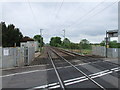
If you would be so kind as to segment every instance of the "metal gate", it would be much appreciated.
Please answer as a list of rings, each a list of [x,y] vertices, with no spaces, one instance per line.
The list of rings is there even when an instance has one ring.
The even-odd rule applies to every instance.
[[[25,67],[27,65],[29,65],[28,54],[28,47],[24,47],[24,63]]]
[[[19,66],[20,53],[20,48],[13,48],[14,56],[15,66],[14,64],[15,67]]]

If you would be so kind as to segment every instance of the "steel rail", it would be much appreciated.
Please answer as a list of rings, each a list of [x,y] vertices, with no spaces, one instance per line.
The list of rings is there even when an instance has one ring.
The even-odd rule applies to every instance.
[[[89,57],[86,57],[79,54],[77,55],[77,53],[76,54],[74,52],[67,51],[63,49],[53,48],[63,53],[64,53],[70,56],[75,57],[75,56],[79,56],[80,58],[77,58],[78,60],[81,60],[83,63],[96,62],[96,61],[99,61],[100,62],[100,60],[97,60],[95,61],[95,60],[92,60],[92,61],[91,60],[85,60],[85,58],[89,58]],[[73,54],[73,55],[70,54]],[[74,56],[73,55],[74,55]],[[90,58],[91,58],[91,57]],[[92,58],[93,59],[93,58]]]
[[[58,50],[59,50],[59,51],[64,53],[65,51],[65,55],[67,53],[71,53],[71,54],[82,56],[78,54],[79,53],[74,54],[74,51],[73,53],[69,51],[62,49],[54,48]],[[120,64],[111,62],[106,60],[105,63],[112,64],[112,65],[116,65],[118,68],[120,65]],[[108,68],[100,66],[101,65],[94,64],[97,66],[101,67],[105,69],[108,69]],[[110,71],[114,71],[110,69],[109,69]],[[88,57],[91,58],[93,57]],[[83,59],[82,61],[84,61]],[[104,62],[103,60],[102,62]],[[94,66],[93,64],[92,66]],[[85,61],[86,61],[86,60],[85,59]],[[100,62],[100,61],[99,60],[99,62]]]
[[[62,49],[54,48],[60,51],[61,52],[63,51],[61,50],[65,51],[63,53],[65,52],[66,54],[67,52],[72,54],[75,55],[82,57],[86,57],[84,56],[83,56],[78,53],[73,52],[69,51]],[[106,62],[119,66],[120,66],[120,64],[119,63],[115,63],[107,61]],[[88,56],[89,58],[93,58],[94,57]]]
[[[104,90],[106,90],[104,87],[94,80],[89,76],[82,71],[70,62],[58,54],[55,50],[51,49],[55,54],[68,63],[78,71],[84,75],[85,76],[91,81],[99,87]]]
[[[56,74],[59,81],[59,83],[62,89],[65,90],[65,86],[63,81],[62,80],[58,71],[55,65],[51,56],[49,52],[48,51],[48,56],[50,59],[54,69]]]

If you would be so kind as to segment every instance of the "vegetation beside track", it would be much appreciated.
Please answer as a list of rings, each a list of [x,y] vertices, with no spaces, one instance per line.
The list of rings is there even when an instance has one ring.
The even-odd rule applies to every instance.
[[[63,42],[60,37],[51,37],[50,44],[50,46],[62,48],[70,51],[75,52],[86,55],[91,55],[92,53],[92,46],[105,46],[105,41],[100,42],[102,43],[97,43],[95,44],[91,43],[86,39],[82,39],[79,43],[75,43],[71,42],[68,38],[64,38]],[[113,41],[109,42],[109,48],[119,48],[120,46],[120,44],[117,43],[117,41]]]
[[[75,52],[81,54],[87,55],[91,55],[92,53],[92,49],[80,49],[82,50],[78,49],[67,49],[63,48],[63,49],[68,50],[72,52]]]
[[[60,37],[52,37],[50,41],[50,45],[56,47],[62,48],[70,51],[75,52],[82,54],[91,54],[92,48],[92,46],[87,39],[83,39],[79,42],[81,43],[75,43],[71,42],[68,38],[66,38],[62,41]]]

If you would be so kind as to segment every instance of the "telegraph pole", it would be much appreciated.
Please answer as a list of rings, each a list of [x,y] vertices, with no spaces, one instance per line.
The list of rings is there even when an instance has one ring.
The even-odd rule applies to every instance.
[[[64,34],[63,36],[65,40],[65,29],[63,30]]]
[[[40,29],[40,34],[42,38],[42,30],[44,29]]]
[[[40,40],[40,53],[42,50],[42,40],[41,42],[42,34],[42,30],[44,29],[40,29],[40,37],[41,35]]]

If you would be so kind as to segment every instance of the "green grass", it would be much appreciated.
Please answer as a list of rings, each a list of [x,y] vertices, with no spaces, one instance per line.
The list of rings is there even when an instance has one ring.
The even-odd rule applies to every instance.
[[[92,49],[81,49],[83,50],[77,49],[65,49],[67,50],[78,53],[83,54],[87,55],[85,54],[90,55],[92,54]]]
[[[82,52],[84,54],[92,54],[92,50],[90,49],[83,49]]]

